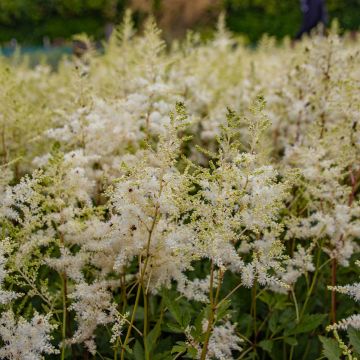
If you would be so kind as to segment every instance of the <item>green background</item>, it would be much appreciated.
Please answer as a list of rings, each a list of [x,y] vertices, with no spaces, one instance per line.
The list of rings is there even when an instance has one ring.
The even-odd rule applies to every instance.
[[[104,35],[104,25],[109,22],[117,23],[121,20],[125,7],[129,5],[128,0],[0,0],[0,43],[4,43],[15,37],[21,44],[41,44],[44,36],[48,36],[52,40],[59,38],[68,39],[74,34],[84,32],[91,34],[96,39],[101,39]],[[246,34],[251,41],[255,41],[265,32],[280,38],[286,35],[294,36],[300,25],[301,17],[298,0],[222,0],[221,7],[227,11],[229,28],[234,31]],[[338,18],[342,28],[352,30],[358,29],[360,24],[360,0],[326,0],[330,19]],[[161,0],[153,0],[153,7],[158,10],[161,5]]]
[[[287,35],[294,36],[300,27],[301,19],[301,12],[298,0],[226,0],[224,4],[228,14],[228,25],[230,29],[236,32],[244,33],[253,41],[258,39],[264,32],[281,38]],[[326,3],[329,16],[329,21],[336,18],[338,19],[342,29],[349,30],[358,30],[360,26],[360,0],[327,0]]]

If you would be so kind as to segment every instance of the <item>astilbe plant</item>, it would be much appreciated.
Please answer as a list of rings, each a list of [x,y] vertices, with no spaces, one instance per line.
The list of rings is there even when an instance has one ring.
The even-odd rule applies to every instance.
[[[189,33],[184,41],[166,45],[152,18],[145,25],[143,34],[136,34],[128,12],[122,25],[115,30],[102,55],[95,52],[86,38],[89,50],[81,59],[64,59],[55,71],[43,64],[31,69],[17,58],[0,61],[0,79],[4,87],[0,95],[0,219],[1,231],[0,262],[0,357],[6,359],[76,358],[151,359],[276,359],[355,358],[360,354],[358,313],[355,300],[359,300],[358,277],[360,209],[359,43],[338,35],[334,28],[327,37],[314,35],[291,47],[287,39],[279,46],[266,35],[254,50],[245,46],[243,40],[227,31],[221,16],[214,38],[203,41],[197,33]]]

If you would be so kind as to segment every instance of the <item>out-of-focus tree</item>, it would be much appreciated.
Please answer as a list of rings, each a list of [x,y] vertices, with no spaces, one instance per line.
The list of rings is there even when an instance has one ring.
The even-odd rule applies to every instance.
[[[104,38],[106,26],[120,22],[126,7],[130,7],[134,10],[135,21],[138,26],[148,14],[154,14],[166,37],[170,38],[182,36],[188,28],[205,29],[214,23],[217,16],[221,10],[225,10],[227,14],[227,23],[231,30],[247,35],[251,41],[257,41],[264,32],[278,37],[287,35],[294,36],[300,26],[301,18],[299,0],[160,0],[0,0],[0,43],[16,37],[20,42],[37,43],[41,42],[43,37],[47,35],[50,39],[59,38],[70,38],[75,33],[86,32],[96,38]],[[326,0],[330,19],[338,18],[341,27],[350,30],[358,30],[360,23],[360,0]]]
[[[156,17],[161,28],[165,29],[165,35],[169,38],[183,36],[188,28],[197,28],[209,25],[215,21],[222,8],[222,0],[197,0],[193,1],[183,0],[131,0],[130,5],[134,11],[139,11],[145,14],[153,13]]]
[[[104,36],[104,25],[110,22],[119,22],[127,3],[127,0],[0,0],[0,43],[16,37],[21,42],[37,43],[41,42],[44,36],[48,36],[53,39],[56,38],[70,38],[74,33],[86,32],[92,35],[96,38],[100,38]]]

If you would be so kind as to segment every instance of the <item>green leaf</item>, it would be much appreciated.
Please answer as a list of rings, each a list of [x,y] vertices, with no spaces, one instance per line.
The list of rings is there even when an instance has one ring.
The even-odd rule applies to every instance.
[[[340,357],[342,352],[336,340],[330,338],[322,337],[324,336],[319,336],[320,341],[322,342],[323,348],[323,355],[329,360],[340,360]]]
[[[288,302],[287,297],[281,294],[274,294],[276,295],[267,292],[263,292],[259,297],[259,301],[260,300],[268,305],[269,309],[274,310],[281,310],[285,309],[288,304]]]
[[[298,344],[297,340],[295,339],[297,338],[291,337],[285,337],[284,339],[285,343],[286,343],[292,346],[297,346]]]
[[[231,301],[229,300],[225,300],[227,301],[223,301],[219,307],[218,307],[216,315],[217,320],[219,320],[223,318],[228,312],[228,310],[231,304]]]
[[[170,358],[172,359],[170,351],[164,351],[166,352],[158,353],[154,354],[152,358],[150,359],[155,360],[169,360]]]
[[[197,357],[197,350],[193,347],[189,347],[187,353],[192,359],[196,359]]]
[[[205,316],[205,309],[201,310],[196,318],[194,323],[194,327],[191,332],[192,336],[196,339],[198,339],[202,336],[203,332],[202,327],[202,322]]]
[[[272,340],[262,340],[258,345],[264,350],[270,353],[272,350],[274,343]]]
[[[181,324],[184,329],[190,324],[191,319],[191,315],[189,311],[185,308],[184,308],[181,315],[182,315],[181,320]]]
[[[170,353],[170,350],[173,345],[174,341],[174,337],[172,336],[165,336],[165,334],[163,332],[164,329],[162,325],[161,330],[162,332],[157,345],[156,350],[156,354],[161,354],[166,353],[164,352]]]
[[[143,360],[145,357],[144,350],[141,344],[137,339],[133,349],[133,355],[135,360]]]
[[[274,334],[278,333],[277,332],[277,326],[279,319],[279,314],[280,313],[276,312],[275,313],[274,312],[270,318],[269,323],[269,325],[270,331]]]
[[[133,352],[133,349],[128,346],[130,345],[125,345],[127,346],[124,346],[125,351],[129,353],[130,354],[134,353]],[[132,339],[134,338],[130,338],[129,343]]]
[[[177,342],[177,345],[175,345],[172,347],[171,354],[177,353],[181,353],[186,351],[187,350],[187,346],[186,343],[182,342]]]
[[[163,293],[163,294],[166,307],[167,307],[171,314],[177,322],[183,329],[187,327],[189,324],[191,320],[191,315],[189,311],[189,308],[185,307],[180,307],[179,303],[174,299],[166,292]]]
[[[166,325],[165,323],[164,329],[168,331],[173,333],[182,334],[183,332],[183,330],[181,326],[175,323],[167,323]]]
[[[356,353],[360,354],[360,331],[350,327],[348,330],[348,334],[350,343],[353,347]]]
[[[281,323],[281,328],[284,329],[288,327],[290,326],[288,325],[294,324],[294,319],[295,321],[296,315],[294,309],[290,308],[288,308],[281,312],[281,313],[279,317],[279,327]],[[292,328],[294,327],[293,325]]]
[[[150,354],[154,348],[161,333],[161,319],[159,319],[155,326],[148,334],[146,338],[147,350]]]
[[[285,331],[284,335],[286,336],[298,334],[303,333],[310,332],[315,329],[321,324],[327,316],[328,315],[320,314],[314,314],[310,315],[305,315],[301,322],[298,324],[293,328]]]

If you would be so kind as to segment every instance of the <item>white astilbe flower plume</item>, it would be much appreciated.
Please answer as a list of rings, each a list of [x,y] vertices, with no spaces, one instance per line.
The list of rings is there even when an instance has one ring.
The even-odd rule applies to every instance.
[[[249,152],[240,152],[238,123],[240,119],[235,113],[229,111],[227,119],[228,123],[222,127],[222,134],[219,140],[219,154],[209,154],[216,160],[207,168],[193,166],[195,170],[192,180],[198,187],[197,191],[188,201],[191,222],[188,226],[193,229],[194,237],[189,239],[193,244],[193,250],[197,257],[210,259],[218,266],[242,274],[243,285],[250,288],[255,280],[264,286],[270,286],[276,284],[287,287],[280,279],[271,274],[271,270],[280,269],[283,258],[283,245],[277,238],[282,228],[277,219],[283,202],[287,195],[288,183],[278,181],[278,172],[271,166],[261,164],[261,154],[254,154],[258,147],[257,143],[267,128],[268,120],[262,115],[263,101],[259,98],[254,104],[252,117],[248,119],[249,123],[249,130],[252,134]],[[250,262],[244,260],[250,254],[252,258]]]
[[[338,330],[336,329],[346,330],[350,327],[351,327],[357,330],[360,330],[360,314],[355,314],[343,319],[336,323],[327,327],[327,330]]]
[[[110,343],[115,343],[118,338],[122,335],[122,328],[123,328],[127,318],[129,315],[129,313],[125,313],[124,316],[117,312],[115,315],[115,321],[113,326],[112,327],[111,332],[112,330],[112,335],[110,341]]]
[[[43,355],[48,354],[58,354],[59,352],[51,343],[52,338],[51,333],[57,326],[50,323],[51,314],[47,314],[46,316],[35,313],[32,319],[29,321],[21,317],[16,321],[13,311],[9,310],[1,315],[0,322],[0,336],[5,345],[0,350],[0,358],[4,358],[14,360],[22,359],[27,360],[38,360],[43,359]]]
[[[284,317],[300,304],[300,321],[312,310],[335,313],[336,304],[340,313],[346,304],[339,302],[348,294],[348,302],[360,300],[359,282],[342,280],[352,271],[343,271],[359,253],[360,223],[359,183],[360,179],[360,62],[360,41],[335,33],[303,39],[292,46],[287,39],[281,45],[273,38],[264,35],[255,51],[225,29],[225,18],[221,16],[216,33],[204,43],[200,34],[190,32],[181,43],[176,41],[167,46],[153,20],[148,21],[141,32],[135,31],[128,11],[123,25],[115,30],[101,52],[94,52],[90,41],[84,35],[78,38],[87,48],[81,57],[61,60],[55,70],[44,64],[33,67],[0,56],[0,291],[2,346],[0,357],[14,359],[37,359],[51,354],[51,331],[65,357],[74,349],[78,358],[88,351],[104,358],[114,349],[114,356],[134,357],[144,339],[144,357],[159,357],[158,351],[184,350],[177,358],[208,350],[208,358],[233,359],[242,348],[230,318],[224,318],[224,308],[235,312],[240,298],[252,288],[254,322],[264,324],[257,328],[259,341],[266,338]],[[167,316],[177,307],[163,306],[167,292],[184,304],[185,316]],[[323,296],[323,284],[331,273],[331,290],[341,293],[331,297],[331,302],[310,300]],[[341,329],[351,326],[359,328],[359,315],[355,314],[331,326]],[[177,321],[175,344],[163,340],[163,332],[168,332],[172,320]],[[286,322],[276,335],[279,346],[273,348],[274,355],[292,324]],[[46,313],[55,314],[60,327],[54,332]],[[254,346],[243,343],[244,351],[253,351],[260,343],[250,338]],[[30,319],[34,307],[42,313]],[[292,347],[295,358],[303,349]],[[208,332],[202,333],[201,320],[205,317],[204,324]]]
[[[207,354],[206,359],[231,360],[233,359],[233,351],[242,351],[240,344],[244,341],[236,335],[236,324],[232,324],[230,321],[226,321],[224,324],[215,326],[210,337],[208,345],[208,350]],[[204,320],[202,324],[203,328],[203,331],[206,331],[208,325],[207,320]]]
[[[179,131],[184,131],[187,126],[187,118],[183,105],[179,103],[176,108],[176,113],[170,115],[171,121],[165,136],[161,136],[156,149],[148,149],[138,161],[136,165],[124,165],[122,170],[126,173],[118,180],[110,194],[110,209],[112,216],[107,224],[109,229],[101,239],[102,251],[109,255],[102,259],[113,266],[112,270],[122,273],[136,256],[143,260],[144,274],[138,273],[146,282],[146,291],[155,293],[163,286],[169,287],[173,280],[184,283],[184,271],[190,268],[192,257],[187,250],[187,244],[189,237],[193,236],[192,231],[182,224],[182,198],[186,196],[189,189],[188,179],[180,173],[176,166],[177,159],[183,140],[178,135]]]
[[[16,218],[16,214],[11,207],[12,203],[11,191],[11,187],[7,185],[9,184],[13,177],[13,173],[8,167],[4,166],[0,166],[0,218],[2,222],[6,218]]]
[[[0,246],[0,304],[4,305],[7,304],[20,295],[13,291],[9,291],[4,289],[4,282],[7,276],[8,276],[8,272],[6,268],[7,262],[7,258],[8,254],[11,250],[10,251],[11,247],[9,242],[8,239],[6,239],[1,241]]]
[[[116,306],[112,301],[111,293],[106,288],[106,284],[100,283],[87,284],[85,283],[76,284],[75,290],[69,296],[73,301],[68,310],[74,311],[78,327],[70,341],[72,343],[85,343],[89,351],[94,354],[96,352],[96,348],[94,340],[95,336],[94,332],[98,326],[105,325],[117,321],[117,315]]]
[[[313,257],[311,254],[311,248],[308,252],[299,244],[292,257],[284,260],[283,268],[279,269],[278,274],[283,282],[289,286],[293,286],[302,275],[306,275],[309,271],[310,272],[316,271],[313,262]],[[283,287],[275,285],[272,290],[279,292],[284,293],[288,290]]]

